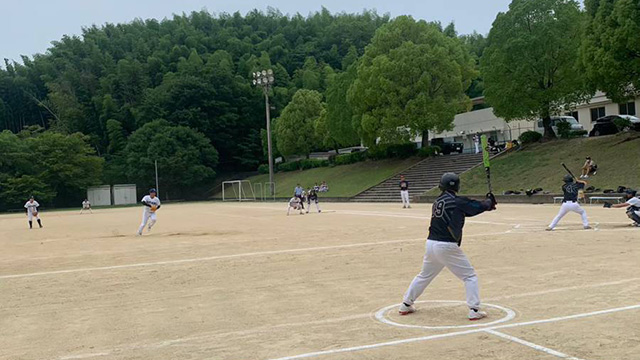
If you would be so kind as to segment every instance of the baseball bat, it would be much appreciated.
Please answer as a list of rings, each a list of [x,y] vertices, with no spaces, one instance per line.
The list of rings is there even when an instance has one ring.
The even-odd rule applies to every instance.
[[[561,163],[561,164],[567,172],[568,174],[572,176],[575,181],[577,178],[575,176],[568,168],[564,163]]]

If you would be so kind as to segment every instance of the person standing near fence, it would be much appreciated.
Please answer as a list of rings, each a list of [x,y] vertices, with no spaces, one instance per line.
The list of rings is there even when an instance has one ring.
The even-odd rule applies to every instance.
[[[409,182],[405,179],[404,175],[401,175],[399,184],[402,202],[403,204],[403,208],[411,208],[410,204],[409,193]]]

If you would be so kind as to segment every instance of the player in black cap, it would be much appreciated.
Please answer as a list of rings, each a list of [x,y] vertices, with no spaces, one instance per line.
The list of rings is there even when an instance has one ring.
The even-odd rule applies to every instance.
[[[632,226],[640,227],[640,200],[637,196],[636,190],[630,189],[626,189],[625,194],[626,202],[621,204],[617,204],[605,203],[604,206],[606,208],[627,208],[626,215],[633,221]]]
[[[561,219],[569,212],[573,212],[577,213],[581,216],[584,229],[592,229],[590,228],[586,212],[580,205],[578,201],[579,190],[586,188],[587,182],[583,180],[574,180],[573,176],[569,174],[566,174],[563,179],[564,183],[562,189],[564,194],[562,204],[558,214],[557,215],[546,230],[549,231],[553,231]]]
[[[492,194],[488,194],[486,200],[478,201],[458,196],[460,185],[460,178],[455,173],[447,173],[442,176],[440,183],[441,194],[433,204],[431,221],[422,270],[413,280],[404,296],[403,302],[399,310],[400,315],[405,315],[415,312],[414,302],[445,266],[461,280],[465,282],[466,299],[469,309],[468,320],[478,320],[488,315],[480,309],[478,279],[474,269],[465,255],[460,248],[465,218],[478,215],[486,211],[495,210],[496,201]]]

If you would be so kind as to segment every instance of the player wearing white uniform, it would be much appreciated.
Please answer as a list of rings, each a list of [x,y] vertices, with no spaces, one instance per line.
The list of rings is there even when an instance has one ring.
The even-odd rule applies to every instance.
[[[403,208],[411,208],[410,204],[409,191],[409,182],[405,180],[405,179],[404,175],[401,175],[399,184],[402,202],[403,204]]]
[[[466,293],[466,301],[469,308],[468,320],[478,320],[488,315],[480,309],[481,304],[479,294],[478,278],[474,269],[460,247],[462,239],[462,233],[466,217],[476,216],[486,211],[496,210],[495,198],[490,192],[484,201],[477,201],[456,195],[460,187],[460,180],[457,174],[447,173],[442,176],[440,183],[441,194],[433,204],[431,220],[422,269],[420,273],[414,278],[404,296],[403,302],[399,309],[399,315],[406,315],[416,311],[413,304],[437,275],[446,267],[457,277],[464,282]]]
[[[82,209],[80,213],[81,214],[86,210],[87,210],[91,213],[92,213],[91,204],[88,199],[85,199],[82,203]]]
[[[142,221],[137,234],[142,236],[142,232],[147,224],[148,222],[148,232],[154,226],[157,220],[156,215],[156,211],[160,208],[161,204],[159,198],[156,196],[157,194],[156,190],[152,188],[149,191],[149,195],[144,196],[141,201],[144,206]]]
[[[287,216],[289,216],[291,208],[295,211],[299,211],[302,216],[304,214],[302,206],[302,202],[300,198],[293,196],[289,201],[288,205]]]
[[[630,189],[626,189],[625,194],[626,199],[625,203],[619,204],[615,204],[605,203],[604,208],[627,208],[626,213],[629,218],[633,221],[632,226],[640,227],[640,199],[636,197],[637,193],[636,190]]]
[[[44,227],[43,226],[40,219],[38,211],[38,207],[41,205],[36,201],[35,201],[33,196],[31,196],[29,200],[25,203],[24,207],[26,210],[26,214],[28,217],[29,228],[32,229],[32,221],[35,216],[40,228]]]
[[[565,183],[562,187],[564,195],[561,207],[557,215],[546,230],[549,231],[553,231],[561,219],[569,212],[575,212],[581,216],[584,229],[592,229],[590,228],[586,212],[580,205],[578,202],[579,191],[585,188],[588,182],[581,180],[576,180],[575,183],[572,175],[566,174],[563,179]]]

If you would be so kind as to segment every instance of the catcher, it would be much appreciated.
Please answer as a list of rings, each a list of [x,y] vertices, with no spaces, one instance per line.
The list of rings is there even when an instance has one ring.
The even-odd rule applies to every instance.
[[[139,236],[142,235],[142,232],[147,224],[148,222],[148,231],[150,231],[157,221],[156,216],[156,212],[161,206],[160,200],[157,196],[157,191],[153,188],[149,190],[149,195],[144,196],[141,201],[144,206],[142,222],[137,233]]]
[[[41,220],[38,213],[38,207],[41,205],[36,201],[35,201],[33,196],[31,196],[29,200],[25,203],[24,207],[26,210],[26,214],[28,217],[29,228],[32,229],[33,225],[33,218],[37,218],[36,219],[40,228],[44,227],[43,226],[41,222]]]
[[[603,203],[605,208],[627,208],[626,213],[629,218],[633,221],[632,226],[640,227],[640,199],[636,197],[637,193],[636,190],[630,189],[626,189],[625,193],[626,201],[625,203],[617,204],[612,204],[608,202]]]

